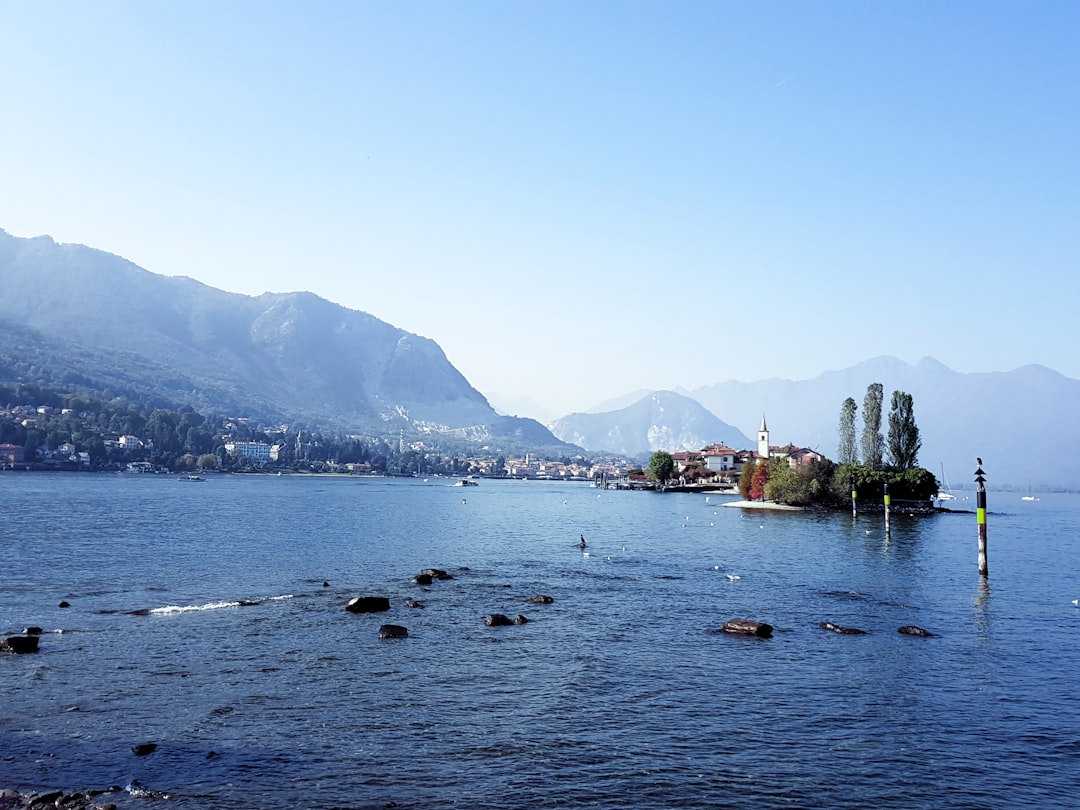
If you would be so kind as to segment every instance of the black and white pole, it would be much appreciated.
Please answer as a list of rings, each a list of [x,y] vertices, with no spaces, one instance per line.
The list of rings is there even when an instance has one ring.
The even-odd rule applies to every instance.
[[[884,483],[884,504],[885,532],[887,539],[890,534],[890,498],[888,484]]]
[[[977,500],[978,546],[978,558],[979,572],[982,577],[988,577],[987,544],[987,508],[985,482],[985,473],[982,468],[982,458],[977,458],[978,467],[975,473],[975,481],[977,485]]]

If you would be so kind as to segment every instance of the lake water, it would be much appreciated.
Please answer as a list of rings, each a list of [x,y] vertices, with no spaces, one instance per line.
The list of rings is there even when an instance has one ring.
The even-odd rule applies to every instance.
[[[817,515],[722,508],[722,496],[601,491],[582,484],[491,480],[463,489],[442,480],[219,476],[191,483],[164,476],[1,473],[0,634],[43,627],[39,654],[0,656],[0,786],[26,790],[125,787],[106,798],[121,807],[160,808],[679,808],[1047,808],[1080,806],[1080,596],[1080,496],[1058,494],[1023,503],[1018,494],[989,492],[989,579],[980,582],[975,515],[894,516],[888,540],[879,515]],[[770,640],[711,633],[735,616],[771,623]],[[390,597],[389,613],[346,613],[345,602],[361,594]],[[410,578],[431,565],[449,571],[455,579],[417,587]],[[483,616],[525,614],[528,624],[487,628]],[[408,639],[377,639],[382,623],[406,625]],[[839,635],[820,629],[821,621],[862,628],[866,636]],[[903,624],[924,627],[931,638],[900,635]],[[151,741],[157,750],[137,757],[132,746]],[[555,597],[550,605],[525,601],[537,592]]]

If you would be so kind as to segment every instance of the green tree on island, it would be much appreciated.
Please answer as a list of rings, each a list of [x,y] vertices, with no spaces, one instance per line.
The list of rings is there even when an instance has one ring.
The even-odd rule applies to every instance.
[[[889,416],[888,448],[891,466],[901,471],[907,470],[916,466],[918,462],[918,453],[921,448],[920,433],[914,418],[912,396],[906,392],[894,391],[892,395],[891,408]]]
[[[672,476],[675,465],[674,460],[670,453],[661,450],[653,453],[649,463],[647,476],[661,486],[665,484]]]
[[[884,442],[881,432],[882,409],[883,399],[883,387],[881,383],[873,383],[868,386],[864,400],[863,409],[862,462],[869,469],[876,470],[881,468],[884,446]]]
[[[777,456],[768,461],[768,478],[763,487],[763,495],[766,500],[792,504],[801,504],[810,502],[805,480],[791,467],[786,458]]]
[[[858,452],[856,440],[856,421],[857,405],[853,397],[848,397],[842,405],[840,416],[839,433],[838,464],[850,464],[858,461]]]
[[[887,483],[892,497],[901,500],[928,501],[936,491],[936,480],[932,473],[917,466],[921,440],[914,417],[913,398],[903,391],[893,391],[889,416],[888,465],[883,467],[881,455],[885,444],[880,434],[882,386],[876,383],[868,387],[864,406],[863,463],[842,458],[841,463],[833,468],[826,498],[838,506],[849,498],[853,488],[858,494],[858,501],[865,503],[879,503]],[[841,408],[840,447],[845,448],[845,430],[849,429],[848,414],[853,413],[850,397]]]

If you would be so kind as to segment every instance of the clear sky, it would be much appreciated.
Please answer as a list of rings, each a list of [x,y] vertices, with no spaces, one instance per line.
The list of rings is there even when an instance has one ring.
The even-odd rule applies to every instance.
[[[1080,379],[1080,2],[726,2],[524,2],[203,2],[0,2],[0,227],[17,236],[47,235],[120,255],[157,274],[186,276],[238,294],[307,290],[436,341],[471,383],[494,400],[526,397],[556,416],[641,388],[695,387],[733,379],[808,378],[885,353],[913,362],[928,354],[960,372],[1007,370],[1035,361]]]

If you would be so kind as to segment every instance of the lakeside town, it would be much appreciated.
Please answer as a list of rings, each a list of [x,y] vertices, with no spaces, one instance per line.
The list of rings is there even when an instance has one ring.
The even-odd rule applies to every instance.
[[[336,439],[282,425],[263,428],[242,417],[227,418],[210,441],[200,441],[206,420],[192,412],[181,414],[179,420],[167,420],[164,411],[155,411],[147,421],[128,417],[120,427],[133,431],[111,433],[87,427],[93,412],[46,405],[15,405],[0,410],[0,469],[26,471],[99,471],[150,474],[246,472],[494,478],[591,482],[610,488],[690,487],[734,491],[747,464],[783,457],[794,470],[825,460],[823,455],[809,448],[770,445],[768,429],[763,416],[756,449],[738,449],[714,442],[695,451],[672,451],[670,476],[661,482],[630,459],[573,457],[547,458],[528,453],[522,455],[448,454],[434,451],[421,441],[406,441],[403,435],[395,446],[383,440],[353,436]],[[178,427],[186,432],[186,446],[154,438],[176,436]],[[160,428],[167,421],[173,429],[163,433]]]

